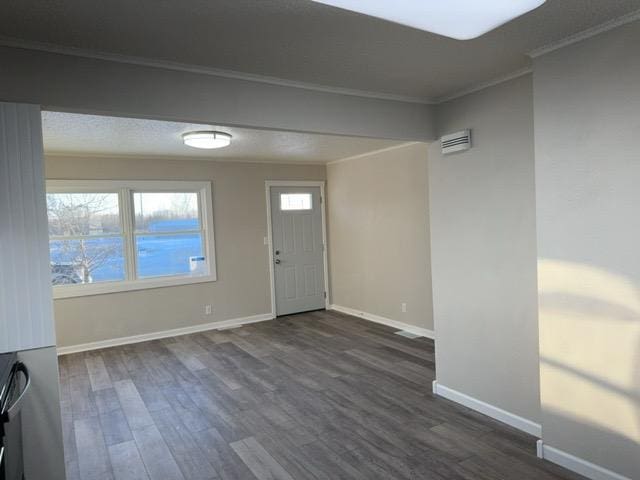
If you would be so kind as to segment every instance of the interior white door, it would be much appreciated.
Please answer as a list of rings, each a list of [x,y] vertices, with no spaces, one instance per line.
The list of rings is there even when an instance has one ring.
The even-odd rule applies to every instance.
[[[324,254],[321,196],[320,187],[290,187],[271,187],[270,193],[271,205],[272,238],[276,307],[276,314],[279,316],[325,308]]]

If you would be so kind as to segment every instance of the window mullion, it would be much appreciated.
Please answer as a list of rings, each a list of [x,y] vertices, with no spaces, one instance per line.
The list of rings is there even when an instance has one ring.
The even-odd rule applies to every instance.
[[[204,189],[199,191],[197,196],[198,208],[198,216],[200,228],[201,242],[201,250],[205,258],[208,273],[211,273],[212,267],[209,246],[210,238],[209,240],[207,220],[205,213],[206,212],[205,208],[210,208],[210,206],[206,205],[206,197]]]
[[[204,231],[202,229],[192,230],[180,230],[158,231],[138,231],[134,232],[134,236],[158,236],[156,237],[165,236],[188,235],[195,234],[200,234]]]
[[[101,234],[79,235],[50,235],[49,240],[52,241],[57,241],[80,240],[89,240],[99,238],[122,238],[124,234],[120,233],[108,234]]]
[[[135,246],[134,232],[135,228],[132,195],[132,191],[128,188],[124,188],[120,191],[121,203],[122,207],[121,211],[122,221],[122,228],[125,241],[126,260],[127,280],[136,280],[136,269]]]

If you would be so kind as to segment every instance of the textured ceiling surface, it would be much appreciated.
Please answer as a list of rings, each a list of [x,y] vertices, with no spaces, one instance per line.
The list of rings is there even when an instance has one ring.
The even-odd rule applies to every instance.
[[[9,37],[97,51],[236,71],[328,86],[432,99],[505,75],[528,66],[527,52],[575,33],[640,9],[640,0],[549,0],[540,8],[475,40],[458,41],[306,0],[21,0],[0,2],[0,36]]]
[[[49,154],[98,155],[130,156],[191,157],[202,159],[235,160],[262,162],[324,163],[402,144],[394,141],[336,136],[247,129],[241,128],[114,117],[54,112],[43,112],[43,132],[45,152]],[[213,129],[226,132],[234,136],[231,146],[222,149],[204,150],[184,146],[181,137],[182,133],[195,130],[208,130]]]

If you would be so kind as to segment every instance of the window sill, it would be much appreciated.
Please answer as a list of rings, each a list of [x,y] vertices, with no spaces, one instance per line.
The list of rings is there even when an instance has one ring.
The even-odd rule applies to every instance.
[[[58,286],[53,286],[53,300],[59,299],[107,294],[114,293],[167,287],[212,282],[217,280],[215,275],[201,275],[203,276],[185,277],[175,277],[157,278],[129,281],[109,282],[89,284]]]

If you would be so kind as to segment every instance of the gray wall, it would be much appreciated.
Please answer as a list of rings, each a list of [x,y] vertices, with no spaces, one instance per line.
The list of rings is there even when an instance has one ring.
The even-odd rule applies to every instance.
[[[65,476],[58,385],[58,378],[52,309],[44,180],[40,110],[34,105],[0,103],[0,352],[21,350],[18,357],[30,368],[31,386],[22,409],[25,474],[28,479],[64,480]]]
[[[442,157],[439,143],[432,144],[429,150],[429,171],[434,319],[435,323],[437,380],[441,384],[535,422],[539,422],[538,343],[537,318],[533,121],[531,76],[525,76],[441,105],[438,113],[439,135],[465,128],[472,128],[473,147],[470,151]]]
[[[333,304],[376,315],[433,331],[431,291],[427,165],[427,146],[421,142],[328,165],[327,172],[327,198],[331,284]],[[407,311],[402,313],[401,303],[406,303]]]
[[[27,365],[31,376],[32,382],[31,390],[25,400],[22,412],[23,443],[25,470],[25,479],[65,480],[65,460],[62,431],[58,374],[57,354],[55,346],[23,351],[19,353],[19,359]],[[66,404],[65,408],[70,408],[70,404]]]
[[[58,346],[68,346],[197,325],[217,321],[271,313],[268,247],[262,242],[267,233],[265,180],[324,180],[326,173],[325,165],[285,165],[179,159],[58,157],[46,157],[46,175],[48,179],[83,179],[208,180],[212,182],[217,274],[216,282],[54,300]],[[213,315],[205,315],[205,304],[213,305]]]
[[[534,81],[537,217],[538,232],[541,378],[543,437],[544,443],[633,478],[640,478],[640,218],[638,212],[640,200],[640,63],[638,53],[640,42],[640,23],[635,22],[536,59]]]
[[[202,123],[360,136],[406,140],[429,140],[434,138],[433,106],[420,104],[361,97],[296,88],[188,72],[6,47],[0,47],[0,63],[3,67],[0,77],[0,100],[17,101],[42,105],[47,108],[90,113]]]

